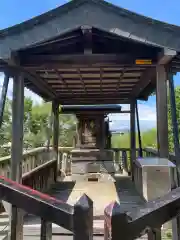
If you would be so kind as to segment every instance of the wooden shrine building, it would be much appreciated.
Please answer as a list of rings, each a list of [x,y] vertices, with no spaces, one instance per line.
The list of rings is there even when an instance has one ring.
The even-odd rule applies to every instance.
[[[173,76],[180,70],[180,27],[172,25],[148,18],[113,5],[103,0],[73,0],[62,6],[22,23],[0,31],[0,71],[5,72],[5,82],[3,96],[6,95],[9,78],[14,78],[13,87],[12,136],[11,169],[10,175],[12,180],[22,183],[23,133],[24,87],[26,87],[47,101],[52,102],[54,119],[53,142],[53,148],[56,154],[56,160],[58,160],[59,112],[59,105],[70,105],[69,109],[74,105],[88,105],[111,104],[130,104],[130,157],[131,179],[135,182],[134,162],[136,158],[136,143],[135,120],[137,100],[147,101],[152,93],[156,92],[158,158],[169,158],[168,143],[168,121],[167,92],[170,91],[172,121],[174,136],[175,155],[180,154],[173,80]],[[22,224],[22,211],[17,209],[18,200],[12,207],[12,216],[11,223],[12,236],[11,240],[22,240],[19,229]],[[95,139],[97,149],[105,148],[104,134],[102,130],[99,139]],[[104,124],[104,115],[115,110],[99,110],[104,114],[99,114],[99,125]],[[86,139],[79,135],[78,145],[86,145]],[[82,238],[81,234],[75,236],[77,240],[90,238],[86,231],[86,238]],[[0,117],[4,108],[5,100],[0,103]],[[93,116],[88,113],[88,125]],[[176,166],[179,170],[180,163],[177,159]],[[127,236],[129,234],[127,229],[123,236]],[[118,238],[114,231],[112,238]],[[164,223],[162,218],[155,218],[161,220],[159,224]],[[166,220],[170,219],[167,210]],[[122,237],[123,240],[127,240],[131,238]],[[136,236],[140,228],[136,228]],[[6,200],[5,195],[2,194],[2,198]],[[143,226],[146,222],[140,221]],[[174,211],[171,217],[176,215]],[[122,111],[119,106],[118,112]],[[91,138],[92,142],[94,145],[94,139]],[[78,112],[74,108],[73,112]]]

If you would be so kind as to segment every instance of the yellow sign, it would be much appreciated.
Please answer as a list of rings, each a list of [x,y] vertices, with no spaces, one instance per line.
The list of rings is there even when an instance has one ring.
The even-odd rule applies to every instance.
[[[136,62],[137,65],[151,65],[152,64],[152,60],[148,59],[137,59]]]

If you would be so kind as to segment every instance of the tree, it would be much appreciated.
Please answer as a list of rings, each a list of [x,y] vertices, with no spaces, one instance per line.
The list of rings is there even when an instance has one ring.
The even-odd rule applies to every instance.
[[[170,152],[174,152],[173,133],[172,124],[171,111],[170,104],[170,100],[168,96],[168,134],[169,146],[169,150]],[[178,132],[180,137],[180,88],[179,86],[175,88],[175,92],[176,104],[176,109],[178,125]]]
[[[38,147],[42,146],[46,146],[48,138],[49,127],[49,123],[51,112],[51,104],[43,102],[42,104],[38,104],[34,106],[32,99],[25,97],[24,102],[24,148],[26,149]],[[11,143],[11,136],[12,114],[11,107],[12,109],[12,104],[11,100],[7,99],[5,107],[2,126],[0,130],[0,156],[6,155],[10,153],[10,147],[8,143]],[[75,116],[71,115],[67,115],[59,114],[59,124],[60,128],[59,133],[59,144],[62,146],[72,146],[73,142],[73,137],[75,133],[76,127],[75,128],[76,121]],[[51,140],[52,144],[52,128],[50,134]],[[7,144],[9,147],[5,147]]]

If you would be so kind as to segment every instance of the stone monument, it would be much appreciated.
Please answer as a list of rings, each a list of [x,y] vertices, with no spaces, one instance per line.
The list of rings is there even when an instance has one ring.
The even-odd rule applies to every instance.
[[[110,140],[108,139],[110,135],[108,123],[106,120],[107,114],[115,112],[120,112],[122,108],[118,105],[103,105],[99,106],[97,105],[95,106],[62,106],[62,112],[67,113],[72,113],[76,114],[77,120],[77,134],[75,143],[75,147],[71,153],[71,158],[72,166],[71,168],[72,174],[84,174],[88,176],[93,176],[101,173],[102,168],[106,168],[107,162],[113,162],[113,151],[112,151],[106,147],[110,147]]]

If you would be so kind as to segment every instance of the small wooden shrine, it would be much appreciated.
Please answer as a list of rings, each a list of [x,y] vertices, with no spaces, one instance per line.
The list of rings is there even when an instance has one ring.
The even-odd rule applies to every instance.
[[[103,161],[107,160],[112,161],[113,156],[112,151],[108,149],[110,144],[110,140],[109,135],[110,137],[109,123],[107,120],[107,115],[111,113],[121,113],[121,106],[117,104],[113,105],[109,105],[80,105],[72,106],[70,105],[66,106],[62,106],[62,113],[72,113],[76,114],[77,120],[77,134],[75,144],[75,148],[72,152],[72,162],[78,162],[82,160],[83,164],[86,159],[88,162],[88,164],[93,161]],[[83,168],[85,174],[86,170]],[[73,169],[77,169],[77,167]],[[82,167],[81,172],[82,174]],[[79,168],[78,171],[79,173]]]

